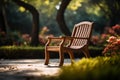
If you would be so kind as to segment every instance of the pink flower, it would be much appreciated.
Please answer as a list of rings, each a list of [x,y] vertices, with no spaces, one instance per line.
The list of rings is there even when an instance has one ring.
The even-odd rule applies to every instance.
[[[101,39],[105,39],[109,37],[108,36],[107,34],[101,34]]]
[[[120,29],[120,25],[116,24],[116,25],[112,27],[113,30]]]
[[[120,25],[116,24],[116,25],[111,28],[117,33],[115,34],[120,35]]]
[[[107,41],[111,43],[117,41],[117,37],[113,36],[109,37],[109,39]]]
[[[120,45],[120,39],[117,39],[117,44]]]
[[[112,34],[116,36],[113,36],[109,37],[108,41],[107,39],[108,43],[104,49],[103,51],[103,55],[107,56],[105,55],[111,55],[111,56],[115,55],[120,54],[120,25],[116,24],[118,25],[113,26],[112,29],[114,30],[115,34]]]
[[[94,43],[92,44],[97,44],[99,40],[99,37],[97,36],[92,36],[91,41]]]

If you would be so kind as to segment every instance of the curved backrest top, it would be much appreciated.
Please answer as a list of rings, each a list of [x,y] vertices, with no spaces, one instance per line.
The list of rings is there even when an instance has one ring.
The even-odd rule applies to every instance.
[[[74,37],[85,38],[87,39],[80,39],[82,40],[76,39],[74,39],[71,44],[70,46],[77,46],[84,45],[88,44],[88,42],[90,38],[92,30],[93,22],[86,21],[82,21],[84,22],[81,22],[77,24],[76,23],[73,29],[72,35],[70,36]]]
[[[86,21],[82,21],[84,22],[81,22],[77,24],[76,23],[73,29],[72,36],[75,37],[89,38],[91,34],[93,22]]]

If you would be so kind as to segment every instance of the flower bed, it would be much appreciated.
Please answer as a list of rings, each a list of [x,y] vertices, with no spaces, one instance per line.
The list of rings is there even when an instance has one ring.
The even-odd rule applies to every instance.
[[[120,25],[116,24],[118,25],[116,25],[112,27],[114,35],[113,33],[112,37],[111,35],[107,41],[108,42],[103,52],[103,55],[107,56],[118,55],[120,54]]]

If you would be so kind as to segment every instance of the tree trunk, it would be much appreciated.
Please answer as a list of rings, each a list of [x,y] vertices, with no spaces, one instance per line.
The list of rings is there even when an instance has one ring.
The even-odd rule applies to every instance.
[[[32,14],[33,20],[32,33],[31,44],[29,45],[34,46],[38,46],[39,42],[39,37],[38,39],[39,31],[39,14],[37,10],[31,5],[23,2],[24,1],[18,0],[12,0],[19,5],[24,7],[25,9],[29,10]]]
[[[9,37],[10,30],[9,27],[7,17],[5,6],[4,4],[2,7],[3,20],[5,27],[6,32],[6,36]]]
[[[62,0],[62,2],[59,9],[57,13],[57,17],[56,18],[60,28],[63,34],[67,35],[68,36],[72,35],[71,34],[71,33],[66,24],[65,21],[64,17],[64,13],[67,7],[71,0]]]
[[[3,10],[4,12],[4,0],[0,0],[0,28],[2,32],[3,30],[6,34],[6,29],[5,22],[6,22],[5,19],[6,21],[5,16]]]

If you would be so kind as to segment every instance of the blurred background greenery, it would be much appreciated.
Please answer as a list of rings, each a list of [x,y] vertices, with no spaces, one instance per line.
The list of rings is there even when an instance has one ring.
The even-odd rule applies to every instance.
[[[109,29],[108,28],[110,28],[116,24],[119,24],[120,20],[120,11],[119,13],[120,7],[120,1],[116,0],[91,0],[65,0],[67,1],[61,0],[1,0],[0,3],[0,45],[27,45],[31,43],[31,45],[35,46],[40,45],[44,45],[48,36],[53,36],[70,35],[69,31],[70,32],[71,32],[74,26],[74,24],[87,20],[88,21],[92,21],[95,23],[93,31],[93,39],[90,41],[93,41],[92,44],[96,44],[96,42],[100,43],[101,42],[96,40],[101,40],[101,35],[103,35],[103,33],[107,33]],[[63,25],[61,24],[66,23]],[[106,30],[107,27],[108,30]],[[105,42],[105,40],[102,41]]]

